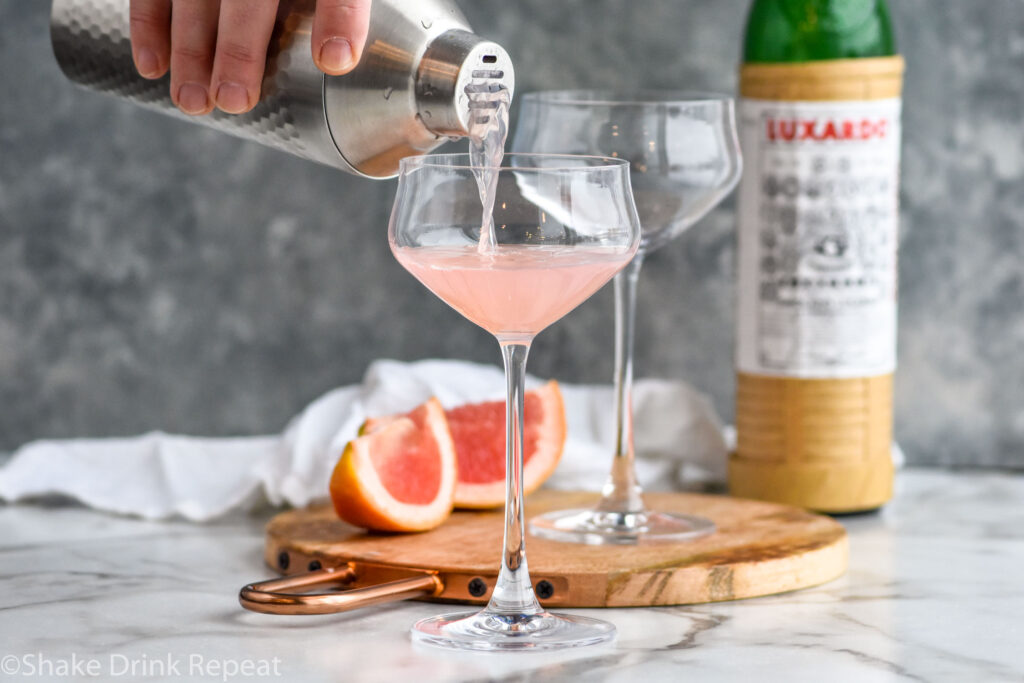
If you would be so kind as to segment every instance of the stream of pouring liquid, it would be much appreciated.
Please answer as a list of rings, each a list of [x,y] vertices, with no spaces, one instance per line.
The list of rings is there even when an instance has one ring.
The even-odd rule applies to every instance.
[[[501,167],[508,131],[508,120],[511,95],[508,89],[502,85],[474,81],[466,86],[466,93],[470,101],[469,145],[470,163],[477,181],[482,205],[481,230],[477,249],[481,253],[494,252],[497,247],[493,211],[498,178],[497,169]]]

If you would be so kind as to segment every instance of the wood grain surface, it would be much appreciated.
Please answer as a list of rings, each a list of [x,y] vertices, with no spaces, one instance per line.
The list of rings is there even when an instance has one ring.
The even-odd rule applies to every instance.
[[[847,567],[848,549],[845,529],[833,519],[790,506],[711,495],[671,493],[646,493],[647,504],[658,510],[704,515],[715,522],[718,530],[710,536],[684,543],[625,546],[587,546],[528,537],[528,562],[534,586],[546,581],[543,604],[557,606],[604,607],[674,605],[738,599],[780,593],[820,584],[841,576]],[[285,574],[296,574],[320,567],[335,567],[352,562],[364,564],[358,586],[384,579],[389,567],[436,571],[446,587],[435,600],[474,603],[485,603],[497,575],[502,537],[501,512],[456,512],[442,527],[425,533],[393,535],[370,534],[339,521],[328,505],[284,512],[268,523],[265,555],[268,565]],[[542,491],[527,499],[527,517],[555,509],[590,505],[597,499],[596,493]],[[474,578],[486,583],[486,592],[475,597],[469,587]]]

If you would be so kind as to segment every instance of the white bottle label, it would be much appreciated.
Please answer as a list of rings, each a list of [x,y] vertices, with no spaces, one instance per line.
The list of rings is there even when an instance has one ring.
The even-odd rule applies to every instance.
[[[886,374],[895,370],[896,269],[901,100],[897,98],[868,101],[789,102],[743,99],[740,110],[740,133],[745,169],[739,195],[737,368],[744,373],[810,378],[841,378]]]

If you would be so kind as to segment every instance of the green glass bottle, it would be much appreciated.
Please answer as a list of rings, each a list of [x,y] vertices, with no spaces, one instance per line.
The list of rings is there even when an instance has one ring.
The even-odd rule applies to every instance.
[[[889,56],[896,54],[896,46],[888,9],[884,0],[756,0],[751,8],[746,29],[744,52],[744,61],[750,63],[792,62]]]
[[[892,379],[895,368],[897,201],[903,60],[897,55],[890,18],[885,0],[754,0],[748,20],[741,77],[740,130],[745,170],[739,193],[738,223],[737,400],[737,447],[729,466],[730,489],[734,495],[777,501],[833,513],[869,510],[884,504],[892,494]]]

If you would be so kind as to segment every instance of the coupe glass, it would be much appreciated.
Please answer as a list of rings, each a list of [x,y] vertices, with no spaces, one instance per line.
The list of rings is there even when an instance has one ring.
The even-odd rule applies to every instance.
[[[732,98],[717,95],[652,91],[633,93],[590,91],[557,91],[525,94],[512,144],[513,152],[599,154],[631,161],[631,181],[642,226],[641,245],[629,266],[615,278],[615,368],[614,375],[616,435],[611,473],[595,508],[558,511],[530,520],[530,530],[534,535],[562,541],[595,544],[629,544],[692,539],[713,532],[713,522],[701,517],[660,512],[646,508],[635,473],[632,406],[631,401],[637,280],[646,254],[670,242],[711,210],[735,187],[742,169]]]
[[[433,293],[471,321],[492,333],[500,344],[506,375],[506,497],[504,534],[499,575],[487,607],[479,612],[446,614],[423,620],[413,626],[414,640],[452,648],[483,650],[553,649],[597,644],[614,637],[614,626],[596,619],[548,613],[538,605],[526,561],[523,491],[523,425],[525,364],[533,337],[584,301],[632,260],[640,240],[639,221],[631,192],[628,162],[611,158],[552,155],[507,155],[501,168],[471,168],[468,154],[412,156],[401,161],[398,188],[389,229],[390,246],[398,261]],[[493,242],[481,237],[482,214],[478,175],[494,178]]]

